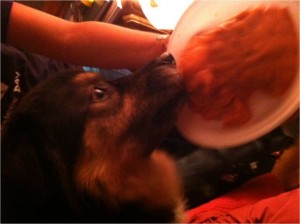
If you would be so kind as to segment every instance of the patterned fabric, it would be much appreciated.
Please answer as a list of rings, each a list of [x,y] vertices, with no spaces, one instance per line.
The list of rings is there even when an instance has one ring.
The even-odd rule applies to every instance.
[[[247,182],[240,187],[230,192],[207,203],[188,211],[187,216],[186,223],[299,223],[299,188],[286,192],[284,190],[281,184],[273,174],[266,174],[255,178]]]
[[[14,105],[18,100],[21,97],[39,83],[41,82],[51,75],[65,69],[82,68],[78,66],[74,66],[67,64],[35,54],[24,52],[11,46],[1,43],[1,125],[4,120],[8,118],[9,111],[13,110]]]

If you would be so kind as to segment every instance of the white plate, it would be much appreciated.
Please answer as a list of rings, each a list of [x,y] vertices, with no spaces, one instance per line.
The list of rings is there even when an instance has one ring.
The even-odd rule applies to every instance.
[[[177,124],[178,129],[185,138],[191,142],[197,145],[206,147],[221,148],[233,147],[250,142],[266,134],[275,128],[279,126],[299,108],[299,71],[294,82],[290,87],[286,94],[279,98],[273,99],[259,92],[250,99],[250,103],[253,115],[251,120],[244,125],[239,126],[236,128],[226,128],[222,127],[221,123],[217,121],[210,121],[204,120],[200,114],[193,112],[186,104],[180,114]],[[180,53],[185,46],[186,42],[196,33],[213,27],[231,18],[250,7],[261,5],[275,4],[289,8],[296,26],[299,32],[299,5],[298,1],[213,1],[198,1],[193,3],[185,12],[179,21],[173,33],[167,50],[174,56],[177,61]]]

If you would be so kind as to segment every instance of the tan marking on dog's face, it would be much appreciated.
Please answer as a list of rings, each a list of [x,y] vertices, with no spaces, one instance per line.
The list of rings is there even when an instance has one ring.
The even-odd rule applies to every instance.
[[[130,152],[130,149],[126,149],[126,155],[122,152],[120,152],[119,159],[107,160],[97,160],[97,158],[87,158],[80,163],[77,175],[77,181],[80,187],[84,189],[94,196],[102,198],[109,204],[112,206],[117,206],[119,201],[138,201],[150,209],[161,207],[176,211],[178,217],[182,216],[183,208],[182,192],[181,185],[177,171],[172,159],[165,153],[161,151],[154,151],[152,155],[148,158],[142,159]],[[102,188],[98,188],[101,184]],[[124,157],[127,157],[125,161]]]
[[[79,84],[84,83],[86,83],[96,78],[98,74],[94,73],[90,73],[89,72],[85,73],[81,73],[75,76],[72,80],[72,82]]]
[[[104,159],[108,155],[112,156],[119,151],[118,149],[116,153],[114,149],[125,143],[121,143],[121,137],[127,130],[130,120],[134,119],[132,116],[135,109],[132,105],[135,103],[133,98],[127,95],[123,97],[123,106],[116,113],[106,117],[105,119],[97,120],[94,115],[91,119],[87,118],[86,127],[84,135],[84,146],[85,150],[97,157]],[[96,110],[92,104],[90,110]],[[109,149],[109,152],[106,150]]]

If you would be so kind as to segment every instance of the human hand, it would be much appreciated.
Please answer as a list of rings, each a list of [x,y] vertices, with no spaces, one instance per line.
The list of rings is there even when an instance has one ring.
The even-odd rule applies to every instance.
[[[162,52],[165,52],[167,49],[169,43],[170,37],[170,35],[169,34],[166,34],[162,35],[158,35],[156,39],[157,44],[160,46],[161,46],[162,50]]]

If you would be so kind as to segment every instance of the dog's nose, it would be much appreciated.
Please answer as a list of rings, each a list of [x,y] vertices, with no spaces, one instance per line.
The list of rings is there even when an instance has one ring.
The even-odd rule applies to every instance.
[[[164,53],[160,56],[161,58],[161,64],[172,64],[176,65],[176,63],[174,57],[172,56],[173,55],[167,52],[166,52]]]

